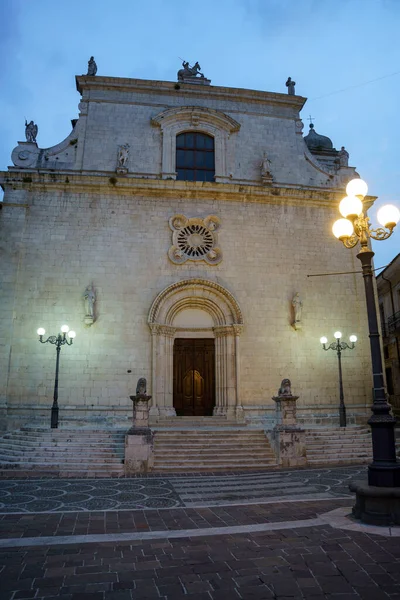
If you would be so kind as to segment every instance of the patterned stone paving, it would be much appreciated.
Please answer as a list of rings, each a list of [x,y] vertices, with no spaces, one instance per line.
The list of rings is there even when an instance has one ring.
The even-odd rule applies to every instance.
[[[38,513],[78,511],[98,511],[127,510],[141,508],[171,508],[182,506],[182,502],[170,482],[166,479],[143,479],[121,480],[117,479],[99,480],[46,480],[6,480],[0,482],[0,513]]]
[[[350,481],[356,479],[366,479],[367,470],[365,466],[340,468],[280,471],[266,471],[251,473],[245,473],[175,477],[137,477],[132,479],[54,480],[48,479],[6,480],[0,481],[0,513],[27,513],[130,510],[135,509],[167,509],[183,506],[214,506],[230,504],[254,502],[271,502],[279,500],[351,497],[348,487]]]

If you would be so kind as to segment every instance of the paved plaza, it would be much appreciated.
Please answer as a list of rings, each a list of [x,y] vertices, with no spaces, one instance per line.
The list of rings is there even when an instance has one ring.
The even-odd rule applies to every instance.
[[[353,499],[348,489],[349,480],[366,479],[366,466],[358,467],[242,473],[136,477],[131,479],[68,480],[62,479],[6,479],[0,482],[0,598],[5,600],[40,599],[86,600],[171,599],[187,597],[191,600],[227,600],[243,598],[369,600],[400,599],[400,528],[362,526],[350,517]]]

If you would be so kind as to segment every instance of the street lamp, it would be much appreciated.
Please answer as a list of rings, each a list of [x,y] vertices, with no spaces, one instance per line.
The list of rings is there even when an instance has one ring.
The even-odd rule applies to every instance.
[[[355,342],[357,341],[357,337],[355,335],[351,335],[349,339],[352,345],[349,345],[345,342],[341,341],[342,334],[339,330],[334,333],[335,340],[337,341],[330,343],[328,347],[326,345],[328,341],[326,337],[321,337],[320,341],[324,350],[328,351],[329,349],[337,351],[339,374],[339,390],[340,398],[339,411],[339,415],[340,427],[346,427],[346,409],[344,401],[343,384],[342,377],[341,354],[343,350],[347,349],[351,350],[355,348]]]
[[[391,407],[386,400],[376,307],[373,283],[372,260],[374,253],[370,248],[369,238],[384,240],[390,237],[400,217],[400,211],[394,205],[386,205],[378,211],[377,217],[381,227],[374,229],[370,227],[370,221],[364,212],[363,200],[368,190],[367,184],[362,179],[354,179],[348,183],[346,190],[347,196],[339,203],[339,210],[344,218],[337,220],[332,229],[335,236],[348,248],[353,248],[360,242],[361,247],[357,257],[361,262],[365,287],[373,376],[373,403],[371,409],[373,413],[368,422],[371,427],[373,451],[373,460],[368,469],[368,486],[356,482],[352,484],[350,489],[356,492],[356,504],[353,510],[353,514],[364,521],[377,524],[400,523],[400,490],[395,488],[400,488],[400,465],[396,459],[394,427],[396,420],[390,413]]]
[[[53,399],[53,403],[51,411],[51,428],[58,428],[58,416],[59,412],[58,401],[58,383],[59,361],[61,346],[65,345],[72,345],[73,340],[76,336],[75,332],[69,329],[68,325],[63,325],[61,328],[61,332],[56,336],[50,336],[45,340],[42,339],[45,334],[45,329],[40,327],[37,331],[40,343],[50,343],[56,345],[56,362],[55,379]]]

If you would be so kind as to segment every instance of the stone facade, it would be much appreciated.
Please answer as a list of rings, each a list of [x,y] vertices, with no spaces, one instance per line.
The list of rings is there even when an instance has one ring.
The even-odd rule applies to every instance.
[[[290,376],[300,397],[296,408],[300,423],[338,423],[337,357],[322,354],[318,338],[340,328],[344,335],[358,334],[357,350],[343,358],[348,422],[365,422],[371,400],[371,378],[363,279],[356,275],[308,278],[309,274],[358,270],[356,250],[348,251],[330,234],[346,181],[354,175],[354,167],[326,170],[304,143],[299,113],[306,100],[300,96],[182,83],[178,90],[173,82],[85,76],[77,77],[77,89],[82,95],[79,118],[68,138],[56,146],[40,150],[36,143],[21,142],[11,155],[14,165],[0,175],[5,195],[1,216],[3,231],[2,258],[0,392],[1,427],[13,428],[30,422],[47,423],[52,400],[55,354],[50,345],[39,346],[35,331],[42,325],[51,336],[65,322],[78,333],[72,347],[61,351],[59,392],[60,422],[79,425],[129,425],[132,408],[130,398],[138,376],[146,376],[152,398],[151,419],[174,415],[172,395],[172,348],[175,337],[216,338],[216,414],[274,426],[276,408],[270,396],[283,376]],[[204,222],[212,215],[217,219],[220,260],[171,261],[168,254],[172,243],[170,219],[178,215]],[[174,139],[181,131],[202,131],[215,139],[215,182],[176,181]],[[82,294],[90,282],[96,291],[96,318],[89,327],[85,322]],[[302,328],[293,329],[292,298],[299,291],[303,302]],[[259,172],[265,152],[270,162],[271,184],[264,185]],[[118,151],[129,146],[129,157],[123,173],[118,173]]]
[[[394,413],[398,418],[400,415],[400,254],[398,254],[386,268],[380,272],[376,279],[377,283],[379,310],[383,343],[384,361],[386,377],[387,389],[389,396],[389,401],[393,408]]]

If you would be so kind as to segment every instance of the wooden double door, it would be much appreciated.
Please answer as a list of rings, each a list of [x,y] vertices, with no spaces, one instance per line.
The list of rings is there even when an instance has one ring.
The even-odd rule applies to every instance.
[[[178,416],[207,416],[212,415],[215,404],[215,350],[214,339],[179,339],[174,340],[173,373],[173,405]]]

